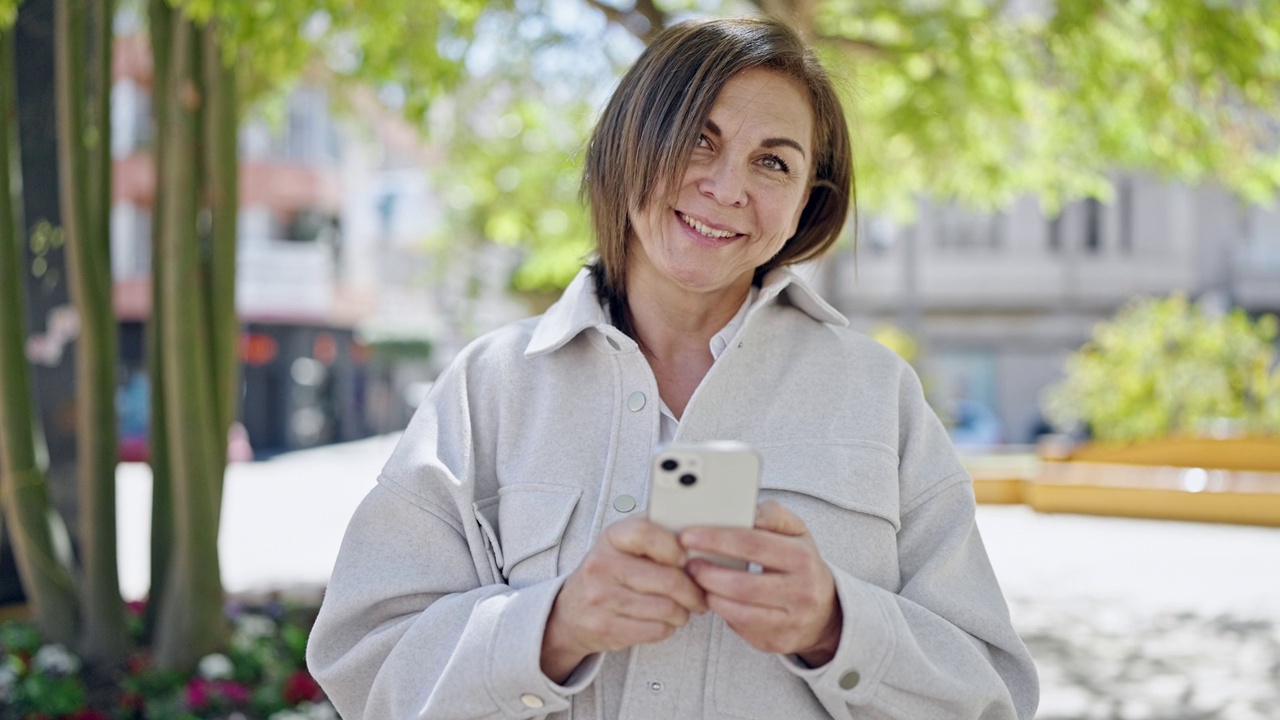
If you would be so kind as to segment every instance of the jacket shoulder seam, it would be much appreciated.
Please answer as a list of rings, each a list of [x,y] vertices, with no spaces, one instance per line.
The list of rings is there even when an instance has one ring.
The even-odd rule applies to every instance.
[[[969,481],[968,471],[960,470],[944,477],[928,487],[902,506],[901,512],[904,516],[912,512],[917,508],[952,486]]]
[[[416,492],[400,482],[385,474],[380,474],[377,481],[390,491],[413,505],[445,522],[458,534],[465,536],[465,530],[459,519],[451,512],[421,494]]]

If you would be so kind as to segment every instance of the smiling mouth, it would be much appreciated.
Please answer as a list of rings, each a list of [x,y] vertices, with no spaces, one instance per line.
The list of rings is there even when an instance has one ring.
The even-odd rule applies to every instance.
[[[703,236],[714,239],[726,239],[736,237],[742,235],[739,233],[719,230],[712,228],[689,216],[676,210],[676,214],[683,223]]]

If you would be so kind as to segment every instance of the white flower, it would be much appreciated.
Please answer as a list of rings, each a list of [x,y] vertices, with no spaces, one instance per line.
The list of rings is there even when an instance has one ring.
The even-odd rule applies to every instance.
[[[13,689],[19,679],[16,671],[8,661],[0,666],[0,703],[7,703],[11,701]]]
[[[312,703],[303,703],[299,706],[304,712],[306,717],[310,720],[340,720],[335,708],[327,701]]]
[[[36,671],[60,675],[69,675],[78,671],[80,667],[80,660],[64,646],[60,644],[49,644],[41,647],[37,652],[33,660],[33,666]]]
[[[326,701],[317,703],[307,702],[300,703],[297,707],[279,711],[270,716],[269,720],[341,720],[331,704]]]
[[[256,614],[244,614],[237,617],[234,622],[235,626],[232,634],[231,641],[232,646],[240,650],[248,650],[260,639],[273,637],[276,632],[276,622],[268,617]]]
[[[229,658],[222,654],[215,653],[206,656],[199,661],[198,668],[199,675],[207,680],[222,680],[231,678],[234,670],[233,665]]]

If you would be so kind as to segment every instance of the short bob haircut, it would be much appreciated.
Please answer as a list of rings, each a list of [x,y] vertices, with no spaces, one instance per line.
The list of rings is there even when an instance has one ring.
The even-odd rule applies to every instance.
[[[826,251],[840,235],[851,205],[856,209],[851,147],[843,109],[829,76],[800,35],[778,20],[762,17],[686,21],[662,30],[622,79],[597,124],[587,152],[582,194],[589,204],[600,258],[593,269],[602,299],[608,300],[614,321],[630,334],[625,288],[629,241],[632,231],[628,210],[645,207],[665,178],[667,188],[679,184],[698,138],[725,83],[737,73],[754,68],[772,69],[799,82],[809,93],[815,124],[813,175],[808,203],[804,208],[795,233],[775,256],[756,271],[755,282],[773,268],[814,258]]]

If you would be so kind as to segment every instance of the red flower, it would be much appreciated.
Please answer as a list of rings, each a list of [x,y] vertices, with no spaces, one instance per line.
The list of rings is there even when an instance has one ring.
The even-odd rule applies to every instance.
[[[77,711],[69,716],[67,720],[111,720],[110,716],[96,709],[86,708]]]
[[[150,655],[144,652],[136,652],[131,654],[127,657],[126,664],[128,674],[133,675],[137,675],[151,668],[151,660]]]
[[[323,696],[323,692],[319,685],[306,670],[299,669],[293,672],[287,679],[283,687],[283,693],[285,701],[288,705],[293,706],[305,701],[319,701]]]
[[[140,693],[134,692],[124,692],[120,698],[120,708],[128,713],[141,712],[145,707],[145,699]]]

